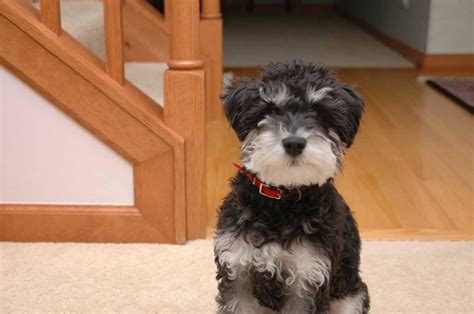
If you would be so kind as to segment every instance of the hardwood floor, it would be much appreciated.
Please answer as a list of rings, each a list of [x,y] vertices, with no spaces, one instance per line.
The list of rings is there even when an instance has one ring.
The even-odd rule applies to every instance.
[[[474,116],[424,83],[423,76],[474,76],[474,72],[466,70],[421,72],[415,69],[342,69],[337,72],[343,81],[352,85],[365,98],[366,110],[356,142],[345,157],[343,172],[336,177],[336,185],[352,209],[360,227],[362,236],[367,239],[473,239],[474,135]],[[218,120],[207,125],[208,157],[207,161],[208,181],[208,224],[211,231],[216,221],[216,210],[229,189],[228,178],[236,173],[231,162],[239,160],[239,142],[225,120]],[[240,76],[257,76],[257,69],[226,69]]]

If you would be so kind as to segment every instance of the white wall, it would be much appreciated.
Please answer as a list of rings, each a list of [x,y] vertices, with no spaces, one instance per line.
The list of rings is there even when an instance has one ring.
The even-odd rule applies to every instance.
[[[0,66],[0,203],[82,204],[106,204],[129,205],[133,204],[133,170],[130,164],[32,89],[5,69]]]
[[[355,16],[365,21],[379,30],[391,37],[397,39],[411,47],[421,51],[425,51],[427,38],[430,0],[410,0],[406,1],[398,0],[337,0],[337,8],[351,15]]]
[[[474,0],[337,0],[337,7],[344,12],[362,19],[387,35],[398,40],[419,51],[432,54],[441,54],[474,53]]]
[[[474,53],[474,0],[431,0],[430,9],[430,17],[429,21],[426,52],[433,54],[455,54]]]

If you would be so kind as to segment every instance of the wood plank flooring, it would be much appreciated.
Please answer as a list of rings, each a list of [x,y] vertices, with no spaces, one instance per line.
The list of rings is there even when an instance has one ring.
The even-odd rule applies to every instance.
[[[341,69],[337,71],[343,82],[350,83],[365,98],[366,110],[356,142],[345,157],[343,171],[336,179],[336,185],[352,209],[360,227],[362,236],[367,239],[473,239],[474,135],[474,116],[424,83],[423,76],[474,76],[474,72],[461,70],[421,72],[415,69]],[[228,179],[236,172],[231,162],[239,160],[239,143],[226,121],[222,119],[207,124],[208,224],[211,231],[216,221],[216,209],[229,190]],[[257,69],[225,69],[241,76],[257,76]]]

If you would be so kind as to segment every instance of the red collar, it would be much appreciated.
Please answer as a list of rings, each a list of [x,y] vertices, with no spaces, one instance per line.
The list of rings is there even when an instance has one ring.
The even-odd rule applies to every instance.
[[[274,199],[278,200],[282,198],[284,191],[289,191],[289,190],[282,188],[275,187],[270,185],[266,184],[262,181],[254,174],[246,170],[244,166],[236,163],[232,164],[238,169],[248,178],[251,183],[259,189],[259,193],[264,196]],[[301,191],[298,187],[294,189],[290,189],[296,191],[298,196],[298,201],[301,197]],[[292,194],[291,192],[287,194]]]

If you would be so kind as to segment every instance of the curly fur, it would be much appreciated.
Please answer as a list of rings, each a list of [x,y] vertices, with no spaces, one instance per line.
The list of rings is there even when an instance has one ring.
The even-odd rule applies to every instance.
[[[284,313],[366,313],[370,307],[367,287],[359,277],[360,241],[357,226],[349,208],[333,186],[333,178],[340,167],[345,150],[352,145],[363,109],[363,100],[348,87],[339,83],[330,70],[322,66],[293,61],[286,63],[272,63],[262,68],[262,78],[258,80],[243,79],[225,89],[223,97],[226,115],[242,143],[242,160],[246,168],[267,183],[285,188],[305,188],[298,198],[292,197],[276,200],[262,195],[241,171],[231,181],[232,189],[220,208],[215,243],[215,256],[219,294],[217,300],[221,313],[258,313],[268,309]],[[297,156],[288,156],[281,142],[292,135],[306,140],[305,149]]]

